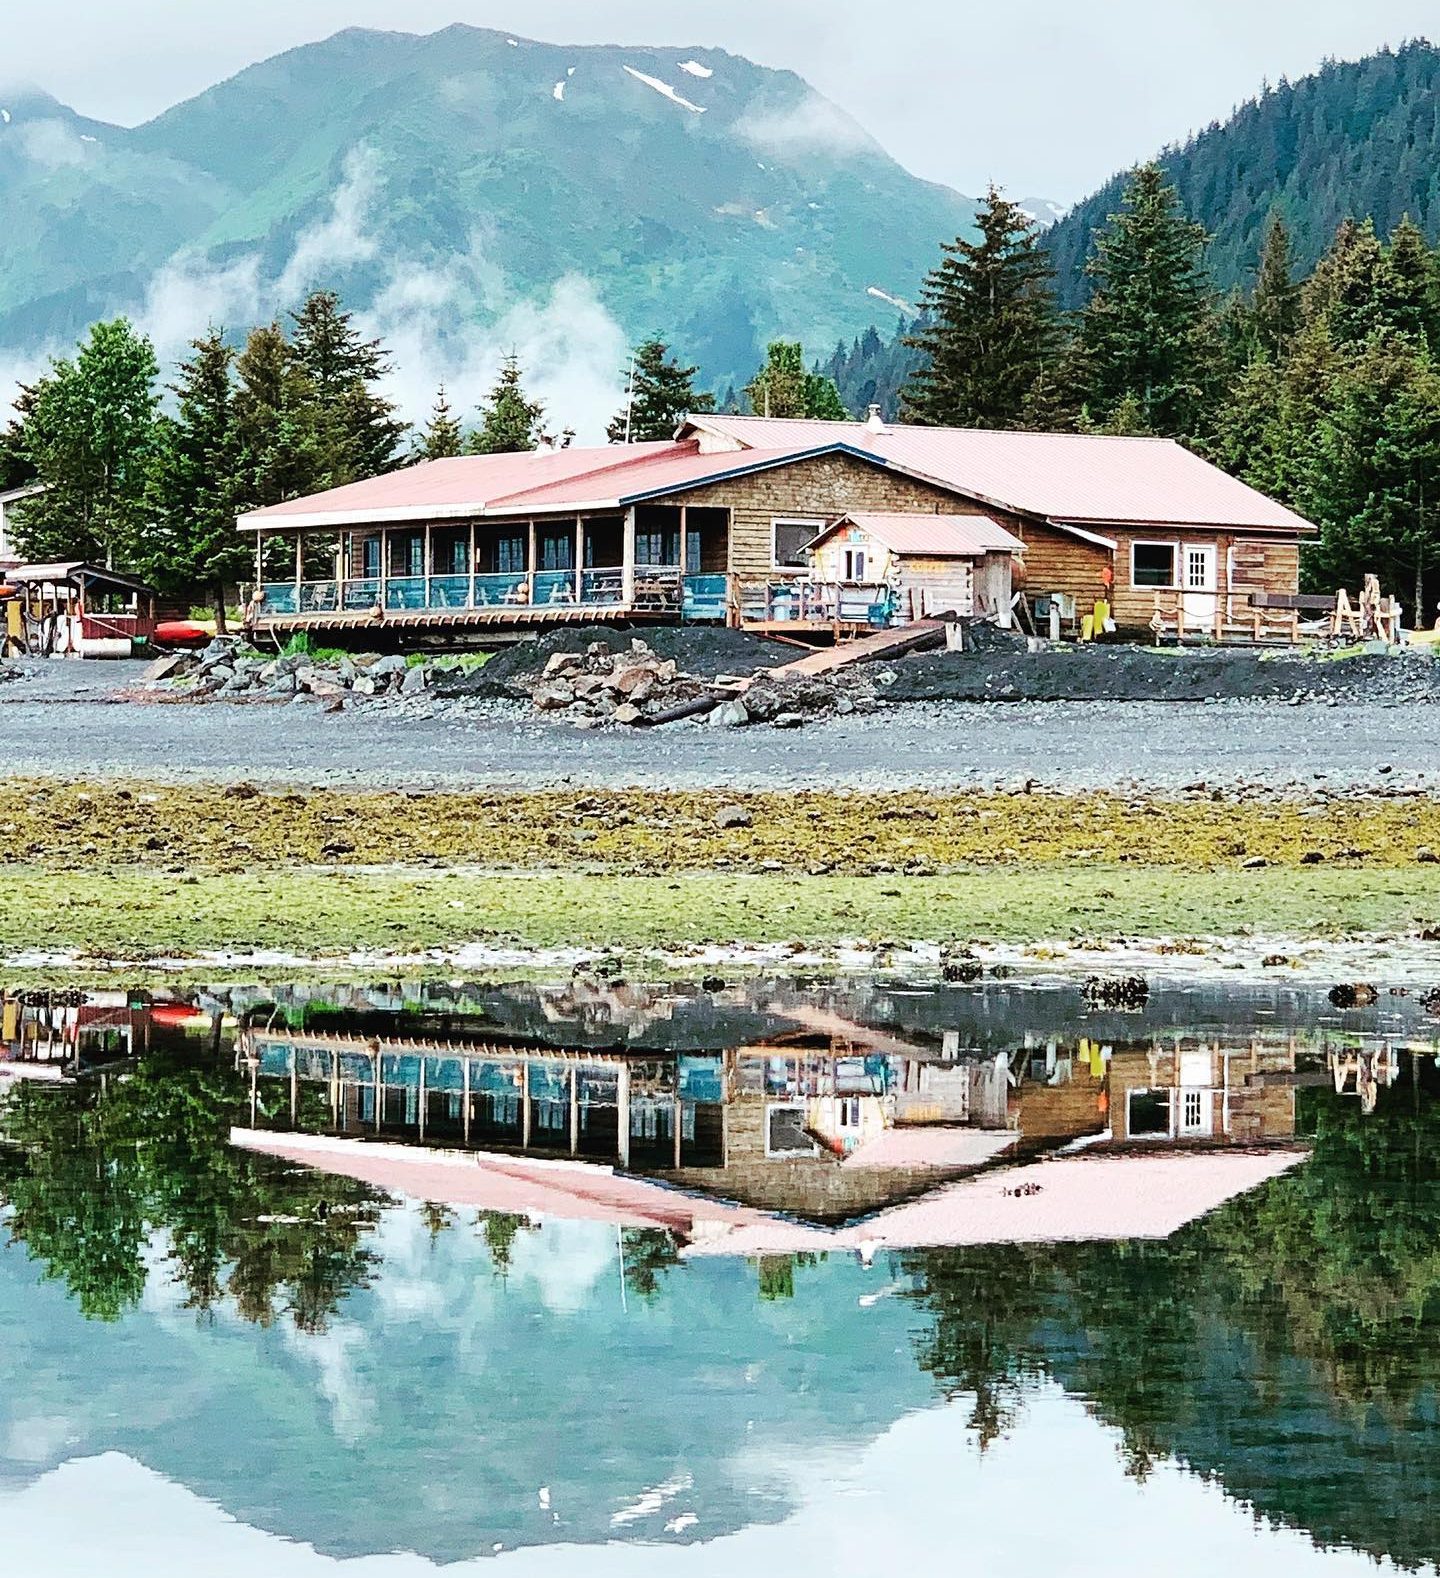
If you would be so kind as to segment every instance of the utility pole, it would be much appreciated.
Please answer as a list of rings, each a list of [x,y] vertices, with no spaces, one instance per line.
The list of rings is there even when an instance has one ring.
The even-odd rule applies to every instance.
[[[626,406],[625,445],[631,444],[636,361],[635,352],[631,352]]]

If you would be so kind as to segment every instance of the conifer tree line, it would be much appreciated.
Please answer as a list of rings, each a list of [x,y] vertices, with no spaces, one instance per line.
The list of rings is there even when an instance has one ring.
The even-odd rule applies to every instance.
[[[921,295],[921,315],[902,340],[916,360],[897,401],[903,420],[929,425],[1056,430],[1175,438],[1318,524],[1321,538],[1304,552],[1303,580],[1318,591],[1357,585],[1368,571],[1408,604],[1417,624],[1432,624],[1440,585],[1440,256],[1408,217],[1382,238],[1370,221],[1346,220],[1310,277],[1297,278],[1288,228],[1272,214],[1249,288],[1220,297],[1206,269],[1206,231],[1186,216],[1160,168],[1151,164],[1134,173],[1118,209],[1096,232],[1086,270],[1091,294],[1078,314],[1060,314],[1042,236],[1031,219],[992,187],[977,217],[978,237],[947,244]]]

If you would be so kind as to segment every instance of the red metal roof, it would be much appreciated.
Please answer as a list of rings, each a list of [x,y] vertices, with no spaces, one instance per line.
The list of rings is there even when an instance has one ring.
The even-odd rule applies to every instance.
[[[1024,542],[993,519],[983,515],[872,513],[851,512],[829,526],[812,540],[812,545],[822,541],[845,524],[852,523],[896,554],[930,557],[978,557],[990,552],[1024,552]]]
[[[927,428],[709,415],[696,420],[681,440],[438,460],[250,513],[239,524],[251,528],[324,526],[617,507],[764,467],[840,450],[928,480],[990,506],[1075,525],[1189,526],[1308,535],[1316,530],[1309,522],[1170,440]],[[699,434],[710,435],[703,454]]]
[[[841,442],[992,504],[1047,518],[1084,524],[1190,525],[1310,534],[1317,528],[1301,517],[1169,439],[892,426],[754,417],[708,416],[696,419],[691,428],[718,434],[750,450],[790,450]]]
[[[579,497],[604,496],[606,488],[598,479],[608,472],[643,464],[649,459],[698,454],[698,442],[661,441],[652,443],[461,457],[424,462],[393,472],[252,512],[241,519],[259,526],[270,521],[283,525],[296,516],[329,515],[350,518],[393,518],[398,513],[480,511],[507,497],[563,486]],[[597,479],[594,489],[580,485],[591,478]]]

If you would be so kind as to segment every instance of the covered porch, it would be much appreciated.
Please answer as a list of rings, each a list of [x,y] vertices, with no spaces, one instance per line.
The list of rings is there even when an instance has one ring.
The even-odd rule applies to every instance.
[[[436,627],[564,622],[582,612],[589,618],[724,621],[731,615],[728,564],[730,511],[722,508],[656,504],[623,510],[514,518],[360,523],[327,530],[309,526],[256,529],[253,624],[280,630],[378,622]]]

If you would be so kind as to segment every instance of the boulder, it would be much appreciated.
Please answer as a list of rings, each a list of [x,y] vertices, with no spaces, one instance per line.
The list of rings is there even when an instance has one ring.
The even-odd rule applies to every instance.
[[[743,727],[749,724],[751,720],[745,701],[738,697],[734,697],[719,704],[709,715],[707,721],[710,727]]]
[[[405,657],[401,654],[391,653],[377,659],[369,665],[369,672],[371,676],[378,679],[397,674],[404,675],[408,667]]]
[[[714,818],[716,827],[722,829],[743,828],[753,826],[753,817],[749,811],[739,806],[727,806],[720,809]]]
[[[797,729],[803,727],[806,721],[804,715],[796,712],[785,712],[780,714],[773,719],[773,727],[779,729]]]
[[[637,704],[643,703],[656,689],[655,675],[649,667],[642,665],[631,665],[617,671],[609,680],[609,688]]]
[[[632,726],[639,722],[644,715],[639,706],[626,702],[617,707],[611,716],[611,721],[617,724]]]
[[[422,663],[407,667],[400,684],[400,692],[404,695],[419,695],[428,689],[430,674],[428,665]]]
[[[567,652],[556,652],[550,656],[543,670],[543,677],[547,679],[579,672],[584,667],[584,659],[580,654]]]
[[[561,681],[539,684],[533,692],[533,700],[535,705],[542,710],[550,711],[563,709],[570,706],[576,700],[576,694],[573,686]]]

